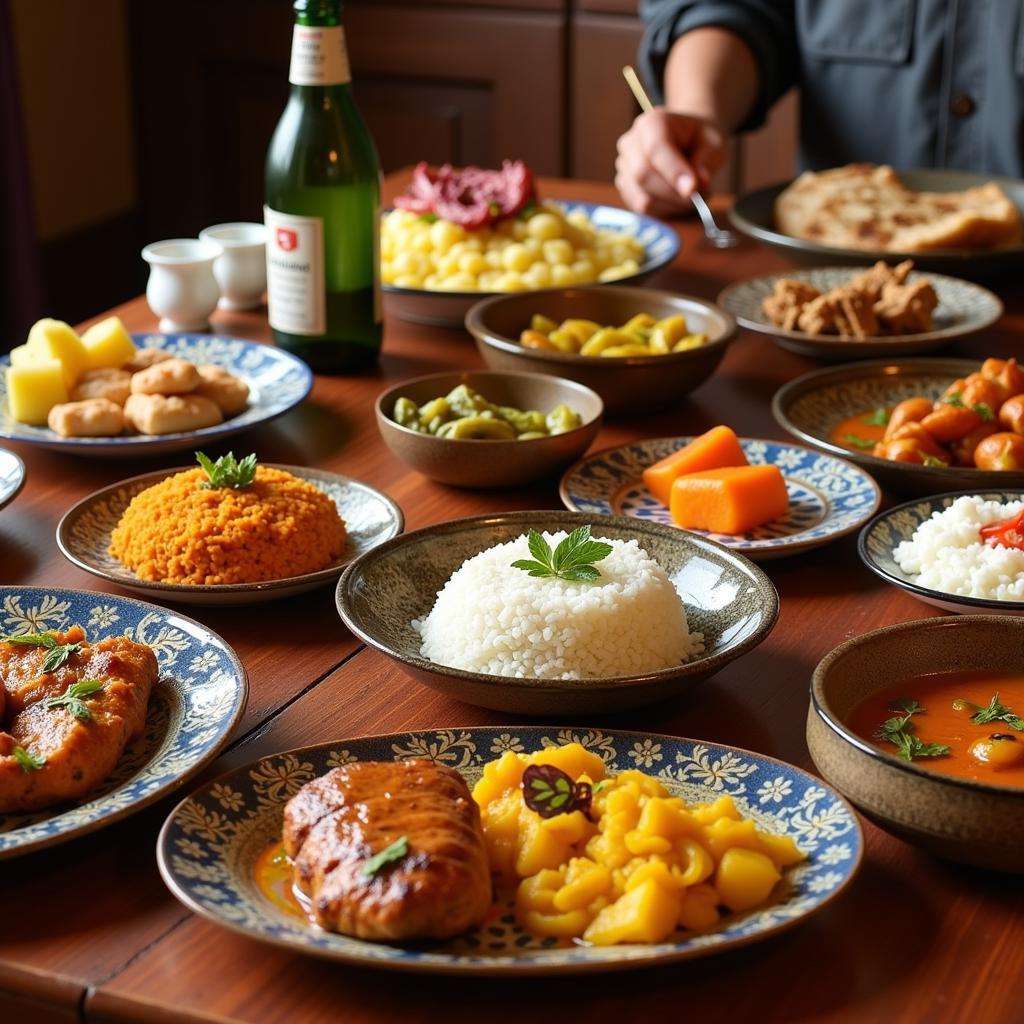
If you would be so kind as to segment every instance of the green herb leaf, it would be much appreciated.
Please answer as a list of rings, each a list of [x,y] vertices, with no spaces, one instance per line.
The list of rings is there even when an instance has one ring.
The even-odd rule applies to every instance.
[[[52,672],[66,663],[72,654],[78,653],[81,649],[81,643],[72,643],[74,644],[56,645],[50,647],[42,663],[42,672]]]
[[[533,560],[520,559],[510,564],[514,567],[525,571],[534,577],[554,577],[569,581],[593,581],[601,578],[601,573],[592,563],[602,560],[612,552],[612,546],[604,542],[592,540],[590,535],[591,527],[586,525],[576,529],[561,541],[553,553],[543,536],[532,530],[528,532],[527,541]]]
[[[592,791],[595,794],[599,793],[609,785],[611,784],[612,780],[608,778],[601,780],[594,785]]]
[[[251,454],[240,461],[236,460],[232,451],[220,458],[214,463],[204,453],[196,451],[195,457],[209,478],[200,485],[208,490],[222,488],[243,489],[251,486],[255,477],[257,465],[257,458],[255,454]]]
[[[956,392],[942,399],[943,403],[958,408],[964,408],[966,407],[959,392]]]
[[[991,699],[989,705],[983,708],[978,708],[970,719],[977,724],[988,724],[995,721],[1001,721],[1009,725],[1015,730],[1024,731],[1024,718],[1016,714],[1008,707],[1000,703],[998,692]]]
[[[71,685],[64,694],[48,697],[44,703],[47,708],[65,707],[74,718],[85,721],[90,720],[92,716],[91,711],[82,698],[89,696],[101,690],[104,685],[103,681],[95,679],[81,681]]]
[[[931,455],[926,452],[922,452],[922,463],[924,466],[936,468],[948,468],[948,463],[942,459]]]
[[[49,633],[36,633],[4,637],[3,642],[19,645],[30,646],[40,646],[48,648],[53,648],[57,646],[56,641],[53,635]]]
[[[911,720],[914,715],[926,713],[926,709],[916,700],[908,698],[899,698],[891,702],[890,708],[897,708],[905,712],[902,716],[891,717],[883,722],[877,737],[895,745],[900,756],[909,761],[919,758],[947,756],[951,750],[946,744],[932,743],[925,743],[914,734],[914,725]]]
[[[570,776],[554,765],[530,765],[525,770],[522,781],[523,800],[527,807],[543,818],[548,818],[580,809],[589,819],[593,790],[588,782],[573,782]]]
[[[984,421],[992,421],[994,418],[994,414],[992,408],[986,403],[982,402],[976,404],[971,407]]]
[[[858,436],[851,433],[847,433],[843,440],[845,444],[861,449],[866,450],[874,448],[876,441]]]
[[[890,414],[885,407],[877,407],[873,413],[863,418],[862,421],[865,425],[874,426],[886,426],[890,419]]]
[[[419,217],[420,221],[427,224],[434,224],[439,218],[438,214],[430,211],[420,214]]]
[[[13,756],[26,774],[39,770],[46,764],[47,758],[33,755],[20,746],[15,746],[12,752]]]
[[[403,836],[366,860],[362,868],[362,874],[366,877],[371,877],[377,874],[385,865],[401,859],[407,855],[409,847],[407,836]]]

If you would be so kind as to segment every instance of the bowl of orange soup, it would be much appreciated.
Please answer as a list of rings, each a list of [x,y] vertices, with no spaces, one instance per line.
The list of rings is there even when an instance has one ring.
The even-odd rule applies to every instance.
[[[807,746],[820,775],[880,826],[940,856],[981,867],[1024,873],[1024,619],[1008,616],[966,615],[920,620],[881,628],[840,645],[820,662],[813,676],[807,726]]]

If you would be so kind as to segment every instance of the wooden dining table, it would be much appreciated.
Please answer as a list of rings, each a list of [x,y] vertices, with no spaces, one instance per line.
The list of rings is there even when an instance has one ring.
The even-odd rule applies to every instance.
[[[297,955],[240,935],[192,914],[171,895],[158,874],[154,847],[160,826],[183,791],[124,820],[64,844],[0,862],[0,1022],[203,1022],[383,1024],[387,1022],[552,1021],[573,1018],[592,1024],[665,1021],[1010,1022],[1024,1020],[1024,888],[1019,879],[938,860],[862,819],[867,846],[859,876],[844,894],[797,928],[752,946],[670,966],[586,975],[498,979],[386,973]],[[381,653],[360,643],[339,621],[331,588],[276,602],[242,607],[178,606],[221,635],[242,659],[250,680],[249,706],[228,745],[199,779],[208,779],[275,751],[369,734],[530,721],[457,702],[419,684]],[[613,716],[565,716],[543,724],[653,731],[752,749],[813,771],[804,739],[810,677],[817,662],[839,643],[879,627],[939,613],[872,575],[858,560],[854,535],[819,549],[763,564],[782,597],[779,623],[760,647],[665,703]],[[317,376],[310,398],[287,415],[216,448],[258,453],[261,460],[326,469],[367,481],[400,503],[409,530],[473,514],[560,507],[557,478],[510,490],[461,490],[434,483],[391,456],[379,436],[372,408],[377,394],[406,377],[482,366],[472,340],[463,330],[420,326],[387,317],[380,365],[358,376]],[[54,542],[57,522],[69,507],[96,489],[144,471],[182,466],[185,453],[146,458],[92,459],[11,443],[28,467],[25,489],[0,515],[0,583],[119,592],[66,562]],[[741,331],[714,376],[695,392],[650,415],[606,420],[594,448],[645,438],[698,433],[726,421],[742,436],[784,439],[769,410],[775,390],[818,364],[782,350],[764,336]],[[709,247],[696,220],[676,222],[683,243],[679,258],[650,281],[651,285],[712,299],[726,283],[790,267],[784,257],[749,241],[729,251]],[[958,349],[972,357],[1018,355],[1024,331],[1024,286],[997,281],[1007,312],[998,325]],[[214,315],[215,333],[270,342],[265,310]],[[616,204],[616,192],[607,184],[542,180],[542,195]],[[157,322],[140,297],[114,310],[132,331],[154,331]],[[405,171],[386,179],[385,200],[408,180]]]

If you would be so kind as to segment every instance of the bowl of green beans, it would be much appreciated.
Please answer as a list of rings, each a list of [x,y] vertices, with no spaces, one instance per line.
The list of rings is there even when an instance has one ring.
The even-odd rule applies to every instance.
[[[588,387],[575,382],[541,374],[492,371],[468,371],[431,374],[402,382],[381,394],[376,403],[376,418],[383,440],[394,456],[437,482],[468,488],[496,488],[517,486],[554,476],[588,450],[601,426],[604,406],[600,397]]]

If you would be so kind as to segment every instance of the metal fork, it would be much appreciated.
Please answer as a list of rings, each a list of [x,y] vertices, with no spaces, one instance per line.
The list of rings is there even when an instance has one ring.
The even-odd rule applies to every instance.
[[[736,234],[730,230],[719,227],[708,204],[701,194],[695,190],[690,197],[702,222],[707,240],[714,247],[724,249],[736,246],[739,240]],[[625,79],[642,110],[648,111],[654,108],[652,103],[632,66],[627,65],[621,70]]]

